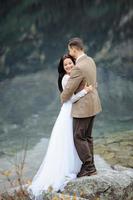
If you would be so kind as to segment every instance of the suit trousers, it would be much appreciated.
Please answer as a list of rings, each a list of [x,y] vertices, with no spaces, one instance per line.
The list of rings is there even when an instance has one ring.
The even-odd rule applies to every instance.
[[[79,172],[87,172],[91,174],[92,173],[96,171],[96,169],[94,163],[93,146],[93,144],[92,129],[95,116],[90,116],[92,117],[82,118],[73,118],[73,127],[74,141],[76,149],[80,159],[81,159],[82,163],[81,171]]]

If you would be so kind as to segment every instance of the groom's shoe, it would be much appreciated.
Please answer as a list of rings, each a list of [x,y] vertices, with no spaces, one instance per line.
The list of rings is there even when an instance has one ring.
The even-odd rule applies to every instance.
[[[86,172],[79,172],[77,176],[79,178],[85,176],[90,176],[97,175],[97,172],[95,171],[91,173],[89,172],[84,171]]]
[[[97,175],[97,171],[94,172],[89,174],[88,176],[90,176]]]

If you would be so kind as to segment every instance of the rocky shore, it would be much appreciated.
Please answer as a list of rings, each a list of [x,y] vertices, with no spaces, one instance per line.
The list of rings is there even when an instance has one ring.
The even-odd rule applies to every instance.
[[[98,174],[94,176],[88,177],[82,177],[68,183],[63,192],[64,193],[47,193],[43,194],[43,200],[59,199],[59,200],[63,199],[76,200],[132,200],[133,198],[133,169],[129,168],[126,168],[118,165],[114,165],[113,168],[106,165],[105,161],[100,158],[101,157],[97,158],[101,162],[101,166],[102,164],[104,169],[98,168]]]
[[[118,164],[126,167],[133,168],[133,131],[131,130],[132,131],[128,131],[113,133],[109,135],[106,135],[95,140],[94,138],[94,146],[95,154],[98,154],[102,156],[110,165],[114,165]]]

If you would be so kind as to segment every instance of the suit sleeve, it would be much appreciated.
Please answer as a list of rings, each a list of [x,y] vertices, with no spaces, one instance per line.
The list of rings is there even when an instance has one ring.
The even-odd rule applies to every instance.
[[[65,88],[61,94],[61,102],[63,103],[70,99],[70,98],[77,89],[78,88],[80,84],[83,79],[83,76],[81,71],[78,67],[74,67],[72,71],[69,79]]]

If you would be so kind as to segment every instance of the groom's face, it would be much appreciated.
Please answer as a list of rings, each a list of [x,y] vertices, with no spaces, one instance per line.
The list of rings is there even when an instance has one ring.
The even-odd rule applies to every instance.
[[[72,57],[76,58],[75,53],[75,49],[72,47],[68,45],[68,49],[69,53]]]

